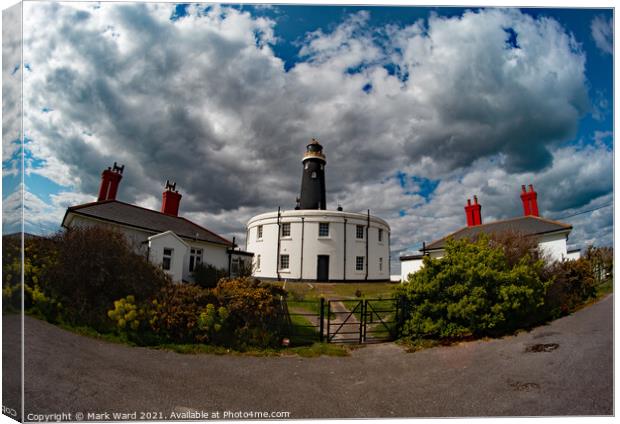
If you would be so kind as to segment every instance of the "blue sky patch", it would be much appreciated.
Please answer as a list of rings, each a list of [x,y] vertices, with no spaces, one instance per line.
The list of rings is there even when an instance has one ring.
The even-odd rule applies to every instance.
[[[175,21],[180,19],[188,15],[188,9],[190,5],[191,4],[184,3],[180,4],[176,4],[174,8],[173,12],[170,18],[170,20]]]
[[[504,28],[505,33],[506,32],[507,36],[506,41],[505,40],[507,48],[520,48],[517,41],[517,35],[516,31],[512,28]]]

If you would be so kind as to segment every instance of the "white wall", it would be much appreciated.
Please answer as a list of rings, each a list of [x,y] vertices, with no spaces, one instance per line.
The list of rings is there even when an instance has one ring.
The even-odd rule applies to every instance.
[[[146,254],[148,237],[149,237],[155,234],[154,232],[149,232],[119,225],[99,220],[89,218],[77,215],[73,215],[70,225],[72,227],[84,227],[96,225],[99,226],[120,231],[126,238],[131,247],[137,252]]]
[[[162,233],[164,234],[152,237],[149,241],[149,260],[154,264],[161,266],[163,258],[163,254],[164,248],[168,248],[173,249],[172,259],[170,269],[164,271],[171,277],[173,281],[182,281],[186,268],[187,259],[189,255],[189,246],[170,233]]]
[[[558,234],[554,234],[543,236],[539,240],[539,248],[543,253],[547,255],[550,260],[555,261],[561,261],[567,258],[567,254],[567,247],[566,247],[567,235],[566,233],[562,233]]]
[[[150,232],[95,219],[73,214],[69,225],[73,227],[88,226],[96,225],[115,229],[124,234],[127,240],[137,253],[147,255],[149,242],[148,238],[157,235],[154,231]],[[184,239],[182,240],[187,243],[191,248],[198,248],[203,250],[203,255],[202,262],[206,265],[212,265],[219,269],[223,269],[228,270],[228,261],[227,246],[200,241]],[[187,253],[182,259],[180,264],[182,268],[180,272],[174,270],[175,281],[190,280],[189,263],[189,247]],[[155,257],[151,251],[149,258],[154,264],[161,265],[161,255],[158,253]],[[157,241],[156,247],[160,244]]]
[[[282,211],[281,223],[290,223],[291,235],[280,239],[280,254],[288,254],[290,259],[289,270],[280,270],[280,279],[293,279],[316,280],[318,255],[329,255],[329,280],[364,280],[366,276],[366,266],[368,266],[368,280],[388,280],[390,276],[389,269],[389,245],[390,229],[386,222],[371,216],[369,234],[369,262],[366,258],[366,230],[362,240],[356,239],[356,225],[367,227],[367,215],[336,211],[306,210]],[[260,267],[255,266],[255,276],[259,278],[277,278],[278,229],[277,212],[260,215],[251,219],[248,224],[247,251],[253,252],[255,265],[260,259]],[[329,237],[319,237],[319,226],[322,222],[329,223]],[[356,271],[356,256],[365,257],[364,271]],[[257,227],[263,225],[263,235],[262,240],[257,239]],[[379,228],[383,230],[383,242],[378,241]],[[345,259],[345,218],[346,222],[346,262]],[[379,258],[383,258],[380,271]]]
[[[411,259],[409,260],[401,260],[401,282],[404,282],[408,280],[408,275],[417,272],[423,265],[422,259]]]

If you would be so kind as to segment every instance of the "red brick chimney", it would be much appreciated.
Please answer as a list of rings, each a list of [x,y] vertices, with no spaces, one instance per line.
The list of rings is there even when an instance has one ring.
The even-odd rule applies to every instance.
[[[471,199],[467,199],[467,205],[465,206],[465,210],[467,221],[467,226],[476,226],[482,224],[481,213],[481,206],[482,205],[478,204],[477,196],[474,196],[474,204],[471,203]]]
[[[98,196],[98,201],[111,200],[115,200],[118,191],[118,187],[120,182],[122,178],[122,174],[124,169],[124,165],[119,167],[115,161],[113,167],[109,167],[102,172],[102,176],[101,183]]]
[[[526,191],[526,186],[522,185],[521,199],[522,199],[524,214],[526,216],[534,216],[539,217],[539,212],[537,202],[537,192],[533,190],[533,186],[531,183],[529,186],[529,191]]]
[[[471,199],[467,199],[467,205],[464,207],[466,216],[467,224],[468,227],[473,226],[473,215],[472,208]]]
[[[472,205],[473,215],[473,224],[474,226],[483,224],[482,223],[481,212],[481,206],[478,202],[477,197],[478,196],[474,195],[474,205]]]
[[[162,206],[161,211],[162,213],[174,216],[178,216],[179,207],[182,196],[176,189],[176,183],[170,183],[167,179],[165,189],[162,195]]]

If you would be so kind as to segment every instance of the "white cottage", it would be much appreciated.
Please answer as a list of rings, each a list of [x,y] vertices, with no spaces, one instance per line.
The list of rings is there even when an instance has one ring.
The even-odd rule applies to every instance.
[[[326,160],[321,146],[314,138],[308,145],[302,161],[303,166],[301,192],[295,210],[268,212],[251,218],[247,225],[246,250],[254,253],[254,276],[265,279],[330,282],[390,281],[390,228],[386,221],[366,213],[345,212],[340,207],[336,210],[326,210],[325,175]]]
[[[406,281],[410,273],[417,272],[422,266],[422,259],[426,254],[432,258],[442,258],[445,253],[445,245],[448,239],[473,239],[481,233],[492,234],[499,234],[508,232],[517,233],[536,239],[539,249],[549,260],[556,261],[566,260],[571,258],[567,249],[567,239],[572,229],[571,225],[539,217],[537,201],[537,195],[531,184],[528,191],[522,186],[521,198],[523,203],[524,216],[494,222],[482,225],[481,207],[475,195],[473,205],[469,198],[465,210],[468,225],[442,238],[424,246],[421,250],[422,254],[401,256],[401,281]]]
[[[109,168],[103,172],[101,185],[97,201],[68,208],[62,222],[63,228],[97,225],[113,228],[122,232],[136,252],[142,253],[153,263],[158,265],[176,281],[192,281],[192,273],[197,265],[202,263],[226,270],[233,277],[244,263],[250,264],[253,254],[236,249],[234,243],[195,223],[178,215],[179,208],[182,195],[175,189],[177,185],[167,182],[162,197],[162,211],[151,210],[116,200],[116,195],[124,167],[118,167],[115,163],[113,168]]]

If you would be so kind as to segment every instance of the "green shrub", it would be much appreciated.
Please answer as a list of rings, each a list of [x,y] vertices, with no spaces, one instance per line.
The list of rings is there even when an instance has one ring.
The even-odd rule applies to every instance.
[[[577,307],[596,296],[596,280],[591,262],[586,258],[579,258],[581,259],[561,262],[556,262],[550,265],[546,272],[554,279],[548,289],[545,298],[545,310],[548,318],[556,318],[574,311]]]
[[[281,314],[281,300],[287,293],[280,287],[262,282],[254,278],[247,277],[232,279],[222,279],[213,291],[218,300],[219,304],[227,309],[229,315],[226,322],[226,327],[230,333],[227,342],[241,348],[252,346],[262,347],[277,346],[282,338],[283,324],[283,318]]]
[[[285,293],[281,288],[264,283],[252,278],[240,278],[236,279],[222,279],[215,289],[206,289],[194,284],[178,284],[169,282],[147,301],[138,304],[132,295],[115,301],[114,308],[108,311],[108,318],[113,322],[117,332],[124,337],[141,344],[156,343],[207,343],[243,349],[250,347],[268,347],[278,345],[282,335],[283,324],[280,306],[280,299]]]
[[[52,297],[47,289],[43,275],[51,265],[55,264],[56,256],[56,246],[53,240],[45,237],[27,236],[24,240],[23,271],[24,275],[24,308],[26,312],[39,316],[51,322],[57,322],[60,318],[62,306],[56,299]],[[6,311],[21,311],[21,274],[22,270],[21,239],[20,235],[3,236],[3,306]]]
[[[446,246],[444,258],[438,259],[424,258],[424,266],[407,281],[399,290],[411,308],[411,315],[404,323],[403,334],[412,337],[428,337],[455,338],[469,336],[496,335],[513,331],[530,325],[537,310],[542,306],[547,285],[541,278],[543,260],[533,261],[528,254],[511,264],[502,246],[490,241],[488,237],[482,236],[473,242],[466,240],[449,240]]]
[[[201,332],[198,338],[201,343],[218,342],[218,335],[224,335],[225,333],[223,329],[229,316],[229,312],[225,307],[221,306],[218,308],[212,304],[208,304],[204,310],[200,314],[198,321],[198,326]]]
[[[101,332],[112,330],[111,323],[106,314],[113,301],[134,294],[138,302],[142,302],[170,280],[163,271],[148,261],[144,255],[140,255],[135,252],[121,233],[107,228],[92,226],[93,227],[73,228],[60,233],[53,237],[54,248],[53,259],[41,274],[41,287],[46,295],[60,302],[63,307],[63,321],[73,325],[87,325]]]
[[[215,288],[218,282],[221,278],[225,278],[229,275],[226,270],[217,268],[212,265],[206,265],[203,263],[199,263],[201,264],[196,265],[192,274],[195,284],[196,284],[204,288]]]
[[[175,343],[191,343],[201,340],[200,316],[209,304],[213,304],[217,302],[211,291],[194,284],[186,284],[168,283],[154,297],[150,302],[149,308],[153,311],[149,322],[150,328],[160,339]]]
[[[584,256],[589,262],[591,266],[593,276],[595,279],[597,284],[601,284],[604,282],[613,278],[613,248],[609,247],[599,247],[589,246],[586,251]]]

